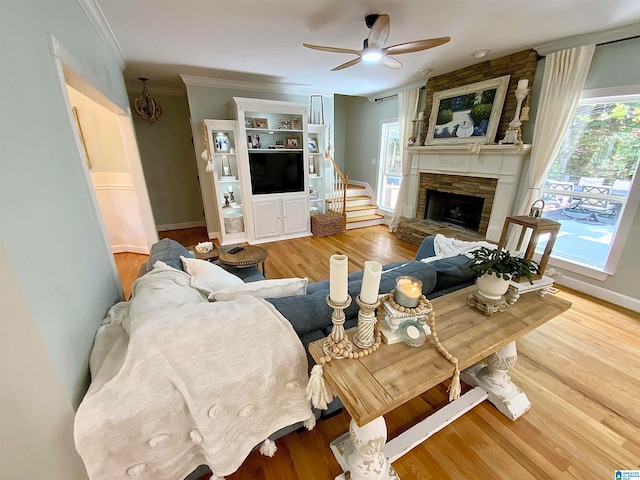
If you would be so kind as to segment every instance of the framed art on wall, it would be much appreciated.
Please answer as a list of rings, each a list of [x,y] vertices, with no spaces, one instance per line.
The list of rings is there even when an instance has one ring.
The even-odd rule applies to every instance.
[[[215,133],[214,139],[215,145],[215,152],[229,152],[230,148],[230,138],[228,133],[224,132]]]
[[[473,143],[489,143],[494,142],[501,115],[510,75],[503,76],[439,92],[433,93],[433,103],[426,140],[426,145]]]

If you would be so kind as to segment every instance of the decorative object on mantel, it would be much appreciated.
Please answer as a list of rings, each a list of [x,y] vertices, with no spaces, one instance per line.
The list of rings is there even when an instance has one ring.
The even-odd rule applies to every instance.
[[[509,81],[510,75],[504,76],[434,93],[433,102],[426,139],[426,145],[489,142],[494,142]]]
[[[425,117],[424,112],[414,112],[411,122],[412,122],[412,135],[409,137],[408,144],[409,147],[414,146],[418,143],[422,137],[422,135],[425,123]]]
[[[530,90],[528,87],[528,79],[520,79],[518,82],[515,94],[517,101],[516,111],[513,119],[510,123],[507,131],[503,139],[498,144],[513,144],[520,147],[523,143],[521,135],[521,129],[522,121],[521,112],[522,104]],[[526,119],[528,119],[528,108],[526,114]]]
[[[141,96],[135,99],[134,104],[135,112],[142,118],[152,125],[160,119],[163,113],[163,110],[158,101],[149,95],[147,85],[146,87],[147,78],[139,77],[138,79],[142,81],[143,85]]]

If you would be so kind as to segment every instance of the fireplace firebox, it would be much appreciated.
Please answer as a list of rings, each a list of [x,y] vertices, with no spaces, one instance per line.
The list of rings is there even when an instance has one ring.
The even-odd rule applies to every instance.
[[[427,189],[426,192],[426,205],[424,218],[476,232],[478,233],[484,205],[484,198],[472,196]]]

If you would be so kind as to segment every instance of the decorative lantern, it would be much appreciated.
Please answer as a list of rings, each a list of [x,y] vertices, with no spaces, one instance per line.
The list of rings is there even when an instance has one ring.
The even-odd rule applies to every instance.
[[[543,235],[549,234],[545,249],[539,262],[539,272],[533,276],[534,280],[542,278],[547,265],[561,226],[560,223],[546,218],[542,218],[542,211],[544,204],[543,200],[538,200],[533,204],[529,215],[521,216],[511,216],[506,218],[500,240],[498,245],[498,249],[505,248],[509,232],[509,227],[513,225],[518,225],[522,227],[516,248],[516,251],[522,251],[523,244],[528,234],[530,234],[528,243],[523,257],[532,260],[538,243]],[[542,202],[542,206],[537,206],[538,202]],[[520,281],[528,281],[525,279],[520,279]]]

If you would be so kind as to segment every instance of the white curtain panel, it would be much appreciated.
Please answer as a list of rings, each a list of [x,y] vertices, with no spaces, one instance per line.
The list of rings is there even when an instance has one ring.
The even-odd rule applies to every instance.
[[[548,172],[559,150],[579,100],[595,49],[595,45],[586,45],[556,52],[546,56],[545,67],[540,98],[533,137],[531,154],[525,186],[527,190],[516,213],[520,215],[527,214],[532,203],[541,196],[541,188]]]
[[[398,121],[400,137],[399,141],[402,154],[402,176],[396,204],[392,219],[388,229],[392,232],[395,231],[404,209],[407,195],[408,181],[411,165],[411,156],[406,150],[408,140],[412,133],[412,121],[413,114],[417,109],[419,94],[419,88],[415,88],[398,94]]]

